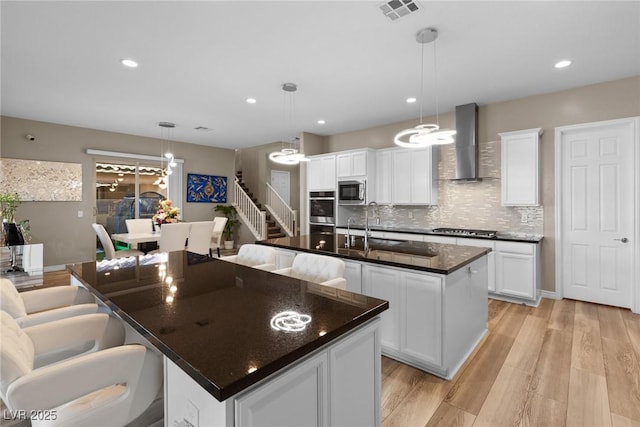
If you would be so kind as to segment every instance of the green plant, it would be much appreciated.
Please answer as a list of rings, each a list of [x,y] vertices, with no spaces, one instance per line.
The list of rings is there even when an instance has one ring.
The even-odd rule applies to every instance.
[[[237,211],[233,205],[217,205],[214,209],[214,211],[222,213],[227,219],[223,232],[226,241],[230,241],[233,240],[233,233],[235,225],[240,222],[236,217]]]
[[[8,222],[15,222],[15,215],[17,207],[20,205],[21,201],[20,195],[17,192],[13,193],[7,192],[2,192],[0,195],[0,210],[2,219]]]

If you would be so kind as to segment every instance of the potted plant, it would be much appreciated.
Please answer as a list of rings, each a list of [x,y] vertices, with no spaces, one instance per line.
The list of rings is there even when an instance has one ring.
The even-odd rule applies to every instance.
[[[1,192],[0,195],[0,213],[2,220],[2,232],[5,243],[8,246],[24,244],[24,238],[16,222],[15,216],[17,208],[21,204],[21,199],[19,193]]]
[[[232,205],[217,205],[214,210],[223,214],[227,219],[227,221],[223,230],[224,242],[224,249],[233,249],[234,245],[233,234],[235,225],[239,223],[239,221],[236,217],[236,208]]]

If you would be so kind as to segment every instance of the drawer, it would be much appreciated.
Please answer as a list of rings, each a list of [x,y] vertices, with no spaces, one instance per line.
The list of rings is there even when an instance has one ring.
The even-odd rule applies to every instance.
[[[495,251],[495,246],[496,242],[492,240],[481,239],[465,238],[457,238],[457,244],[461,246],[467,246],[478,247],[489,248]]]
[[[520,254],[533,255],[535,252],[535,244],[524,243],[510,242],[504,242],[498,241],[500,242],[496,242],[496,251],[501,252],[517,253]]]

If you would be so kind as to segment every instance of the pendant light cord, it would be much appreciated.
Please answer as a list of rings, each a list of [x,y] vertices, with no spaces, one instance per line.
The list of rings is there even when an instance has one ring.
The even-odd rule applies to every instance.
[[[420,124],[424,123],[423,122],[423,115],[424,93],[424,43],[422,43],[421,46],[421,72],[420,93],[421,98],[420,105]]]
[[[437,40],[434,40],[433,50],[434,70],[435,91],[436,111],[436,124],[439,129],[439,104],[438,91],[439,93],[438,86],[437,62],[436,46],[437,48]]]

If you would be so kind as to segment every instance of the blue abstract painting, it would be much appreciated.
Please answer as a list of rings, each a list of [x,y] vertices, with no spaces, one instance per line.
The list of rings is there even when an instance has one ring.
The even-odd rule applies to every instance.
[[[227,203],[227,177],[188,173],[187,182],[187,202],[204,203]]]

